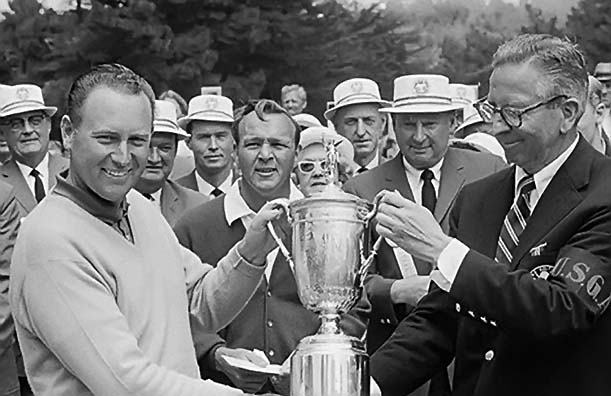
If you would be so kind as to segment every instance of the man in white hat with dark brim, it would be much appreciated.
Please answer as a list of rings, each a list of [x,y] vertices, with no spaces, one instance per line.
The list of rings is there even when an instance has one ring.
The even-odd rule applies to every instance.
[[[352,144],[344,137],[329,128],[319,126],[305,129],[301,133],[299,144],[297,148],[297,153],[295,171],[299,188],[306,197],[318,192],[322,192],[330,182],[327,176],[327,168],[326,153],[324,145],[328,142],[333,142],[337,150],[339,158],[339,176],[340,182],[344,181],[349,177],[354,169],[353,161],[354,155],[354,150]]]
[[[41,88],[31,84],[0,87],[0,131],[4,136],[12,158],[0,167],[1,180],[13,185],[16,198],[19,203],[22,216],[28,214],[47,194],[55,184],[55,176],[68,168],[68,160],[62,157],[49,154],[49,137],[51,129],[51,118],[56,112],[58,108],[45,105]]]
[[[386,124],[387,117],[379,112],[379,108],[390,105],[388,101],[382,100],[378,85],[375,81],[364,78],[353,78],[342,82],[336,86],[333,93],[334,101],[334,106],[324,113],[325,118],[332,122],[337,132],[352,142],[355,154],[354,159],[358,167],[356,172],[361,173],[374,168],[380,164],[380,158],[379,147]]]
[[[174,105],[170,102],[161,100],[155,100],[155,115],[153,133],[150,143],[150,147],[145,169],[135,187],[141,193],[150,200],[158,205],[163,215],[172,227],[184,211],[207,201],[207,197],[192,190],[182,186],[173,181],[168,179],[176,156],[178,142],[190,136],[178,127]]]
[[[229,98],[218,95],[199,95],[189,100],[189,107],[187,116],[180,118],[177,124],[191,135],[186,140],[188,147],[192,150],[194,155],[195,169],[190,173],[176,180],[178,184],[199,192],[209,198],[214,198],[226,192],[234,181],[233,166],[233,154],[235,147],[235,143],[232,137],[231,128],[233,121],[233,102]]]
[[[370,172],[356,177],[346,183],[345,190],[366,199],[372,200],[380,190],[398,191],[402,196],[426,207],[433,213],[446,233],[449,229],[449,212],[459,191],[463,185],[493,173],[506,165],[499,158],[488,154],[448,147],[450,134],[454,127],[455,119],[454,112],[463,105],[452,104],[449,79],[441,75],[407,75],[396,78],[394,82],[394,101],[392,106],[380,110],[391,114],[398,144],[402,155],[398,156]],[[384,240],[372,268],[375,274],[368,280],[367,291],[373,307],[368,332],[368,349],[371,354],[385,342],[398,324],[427,292],[432,264],[411,256],[392,242]],[[430,386],[447,386],[447,378],[441,373],[438,382],[432,381]],[[414,394],[425,395],[427,390],[421,388]]]

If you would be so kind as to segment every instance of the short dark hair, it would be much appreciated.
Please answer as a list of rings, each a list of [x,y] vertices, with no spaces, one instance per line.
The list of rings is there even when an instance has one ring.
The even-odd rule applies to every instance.
[[[72,84],[69,91],[67,101],[67,113],[73,124],[78,126],[82,120],[81,109],[85,101],[89,95],[96,87],[105,86],[119,91],[137,95],[141,93],[145,94],[151,106],[151,120],[154,120],[154,107],[155,95],[151,86],[144,78],[125,66],[116,64],[103,64],[95,66],[91,69],[83,74],[79,75]],[[151,121],[151,132],[154,127]]]
[[[239,126],[245,116],[254,111],[257,116],[260,120],[265,120],[267,115],[272,114],[283,114],[288,118],[295,128],[295,148],[299,144],[301,128],[285,109],[273,100],[264,99],[252,101],[234,111],[234,122],[232,125],[232,135],[237,146],[239,143],[240,136]]]

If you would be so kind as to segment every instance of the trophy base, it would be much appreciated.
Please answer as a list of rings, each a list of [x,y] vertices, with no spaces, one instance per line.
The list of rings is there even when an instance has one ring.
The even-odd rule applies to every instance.
[[[301,340],[291,360],[290,387],[290,396],[369,396],[369,359],[362,342],[356,338],[347,336],[343,334],[317,334]]]

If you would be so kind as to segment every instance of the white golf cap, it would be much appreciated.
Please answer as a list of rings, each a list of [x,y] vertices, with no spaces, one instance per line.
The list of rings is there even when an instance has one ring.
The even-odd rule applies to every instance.
[[[175,105],[171,102],[163,100],[156,100],[154,112],[155,115],[153,132],[162,132],[175,134],[181,139],[187,138],[189,135],[178,126]]]
[[[463,106],[452,103],[452,96],[448,77],[441,75],[420,74],[418,75],[407,75],[398,77],[394,80],[393,103],[391,107],[380,109],[381,112],[394,113],[438,113],[452,111],[460,109]]]
[[[32,84],[21,84],[13,86],[7,85],[0,86],[0,118],[32,111],[44,111],[48,117],[52,117],[56,112],[58,108],[45,105],[41,88]]]
[[[329,128],[320,126],[321,127],[311,127],[306,129],[301,132],[298,148],[298,152],[313,144],[321,143],[322,144],[327,141],[333,141],[336,145],[339,154],[344,160],[353,161],[354,157],[354,149],[350,141]]]
[[[324,113],[324,117],[328,120],[332,120],[337,110],[350,105],[371,103],[380,105],[381,107],[390,105],[390,102],[381,99],[379,87],[375,81],[365,78],[353,78],[342,82],[336,86],[333,93],[334,101],[334,106],[329,109]]]
[[[188,114],[178,120],[178,125],[187,131],[187,125],[192,121],[198,120],[201,121],[222,122],[233,123],[233,102],[228,97],[217,95],[199,95],[194,97],[189,101],[188,110]]]

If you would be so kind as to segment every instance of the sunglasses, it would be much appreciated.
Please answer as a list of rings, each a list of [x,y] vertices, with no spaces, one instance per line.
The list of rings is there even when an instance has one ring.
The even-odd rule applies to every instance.
[[[327,162],[326,160],[316,161],[302,160],[297,163],[297,166],[301,173],[305,174],[309,174],[313,172],[315,170],[316,166],[319,166],[322,171],[326,171],[327,169]]]

